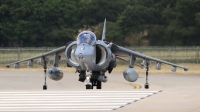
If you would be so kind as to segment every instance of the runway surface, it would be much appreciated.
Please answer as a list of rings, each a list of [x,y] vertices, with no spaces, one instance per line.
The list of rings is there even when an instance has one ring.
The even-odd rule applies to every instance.
[[[60,92],[56,91],[53,91],[49,92],[0,92],[0,111],[60,111],[81,110],[86,110],[84,111],[93,110],[114,110],[125,107],[125,106],[142,99],[149,97],[154,94],[158,93],[160,91],[95,91],[64,91]]]
[[[91,90],[86,90],[84,84],[84,83],[78,81],[78,74],[70,72],[64,72],[64,76],[62,80],[58,81],[53,81],[48,78],[47,81],[48,89],[45,91],[41,90],[44,83],[44,76],[43,71],[24,71],[20,69],[19,71],[7,71],[9,70],[4,71],[0,70],[0,111],[19,111],[35,112],[33,111],[41,112],[45,111],[49,112],[51,111],[62,112],[64,111],[69,112],[73,110],[73,112],[94,112],[92,111],[101,112],[109,111],[120,112],[186,112],[200,112],[200,75],[182,75],[174,73],[175,74],[152,74],[149,71],[149,79],[150,89],[146,90],[143,86],[145,83],[145,75],[140,73],[139,78],[136,82],[132,83],[125,81],[122,73],[118,73],[106,74],[108,78],[108,82],[102,84],[102,89],[100,90],[95,89]],[[142,88],[138,89],[137,84]],[[162,93],[157,91],[162,90]],[[71,110],[64,110],[69,109]]]

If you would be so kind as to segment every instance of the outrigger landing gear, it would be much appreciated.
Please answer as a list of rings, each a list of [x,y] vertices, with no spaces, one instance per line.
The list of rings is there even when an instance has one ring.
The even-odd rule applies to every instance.
[[[43,65],[44,69],[44,81],[43,90],[47,90],[46,77],[46,75],[47,63],[45,59],[45,57],[43,57],[44,63],[44,67]]]
[[[146,61],[146,81],[145,86],[144,84],[145,89],[149,89],[148,78],[149,65],[149,63],[150,62]]]

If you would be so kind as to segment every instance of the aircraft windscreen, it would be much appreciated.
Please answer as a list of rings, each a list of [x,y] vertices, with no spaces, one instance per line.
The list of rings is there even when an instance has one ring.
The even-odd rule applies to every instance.
[[[90,31],[84,31],[80,33],[77,38],[77,43],[78,45],[82,43],[86,43],[90,45],[95,45],[96,39],[96,37],[94,33]]]

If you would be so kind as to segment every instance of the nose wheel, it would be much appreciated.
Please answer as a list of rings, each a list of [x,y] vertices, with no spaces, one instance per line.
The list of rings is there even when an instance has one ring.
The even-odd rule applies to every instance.
[[[86,85],[86,89],[93,89],[93,86],[91,85]]]
[[[96,79],[96,76],[94,79],[94,75],[92,79],[91,80],[92,72],[87,72],[86,70],[86,73],[85,78],[86,76],[85,83],[86,89],[93,89],[94,86],[96,86],[96,89],[101,89],[102,87],[102,82]],[[99,75],[99,74],[98,73],[98,75]]]

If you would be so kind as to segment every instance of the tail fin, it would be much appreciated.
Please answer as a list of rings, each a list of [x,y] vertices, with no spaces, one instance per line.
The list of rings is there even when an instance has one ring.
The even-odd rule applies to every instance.
[[[102,37],[102,41],[105,41],[106,31],[106,17],[105,19],[103,28]]]

